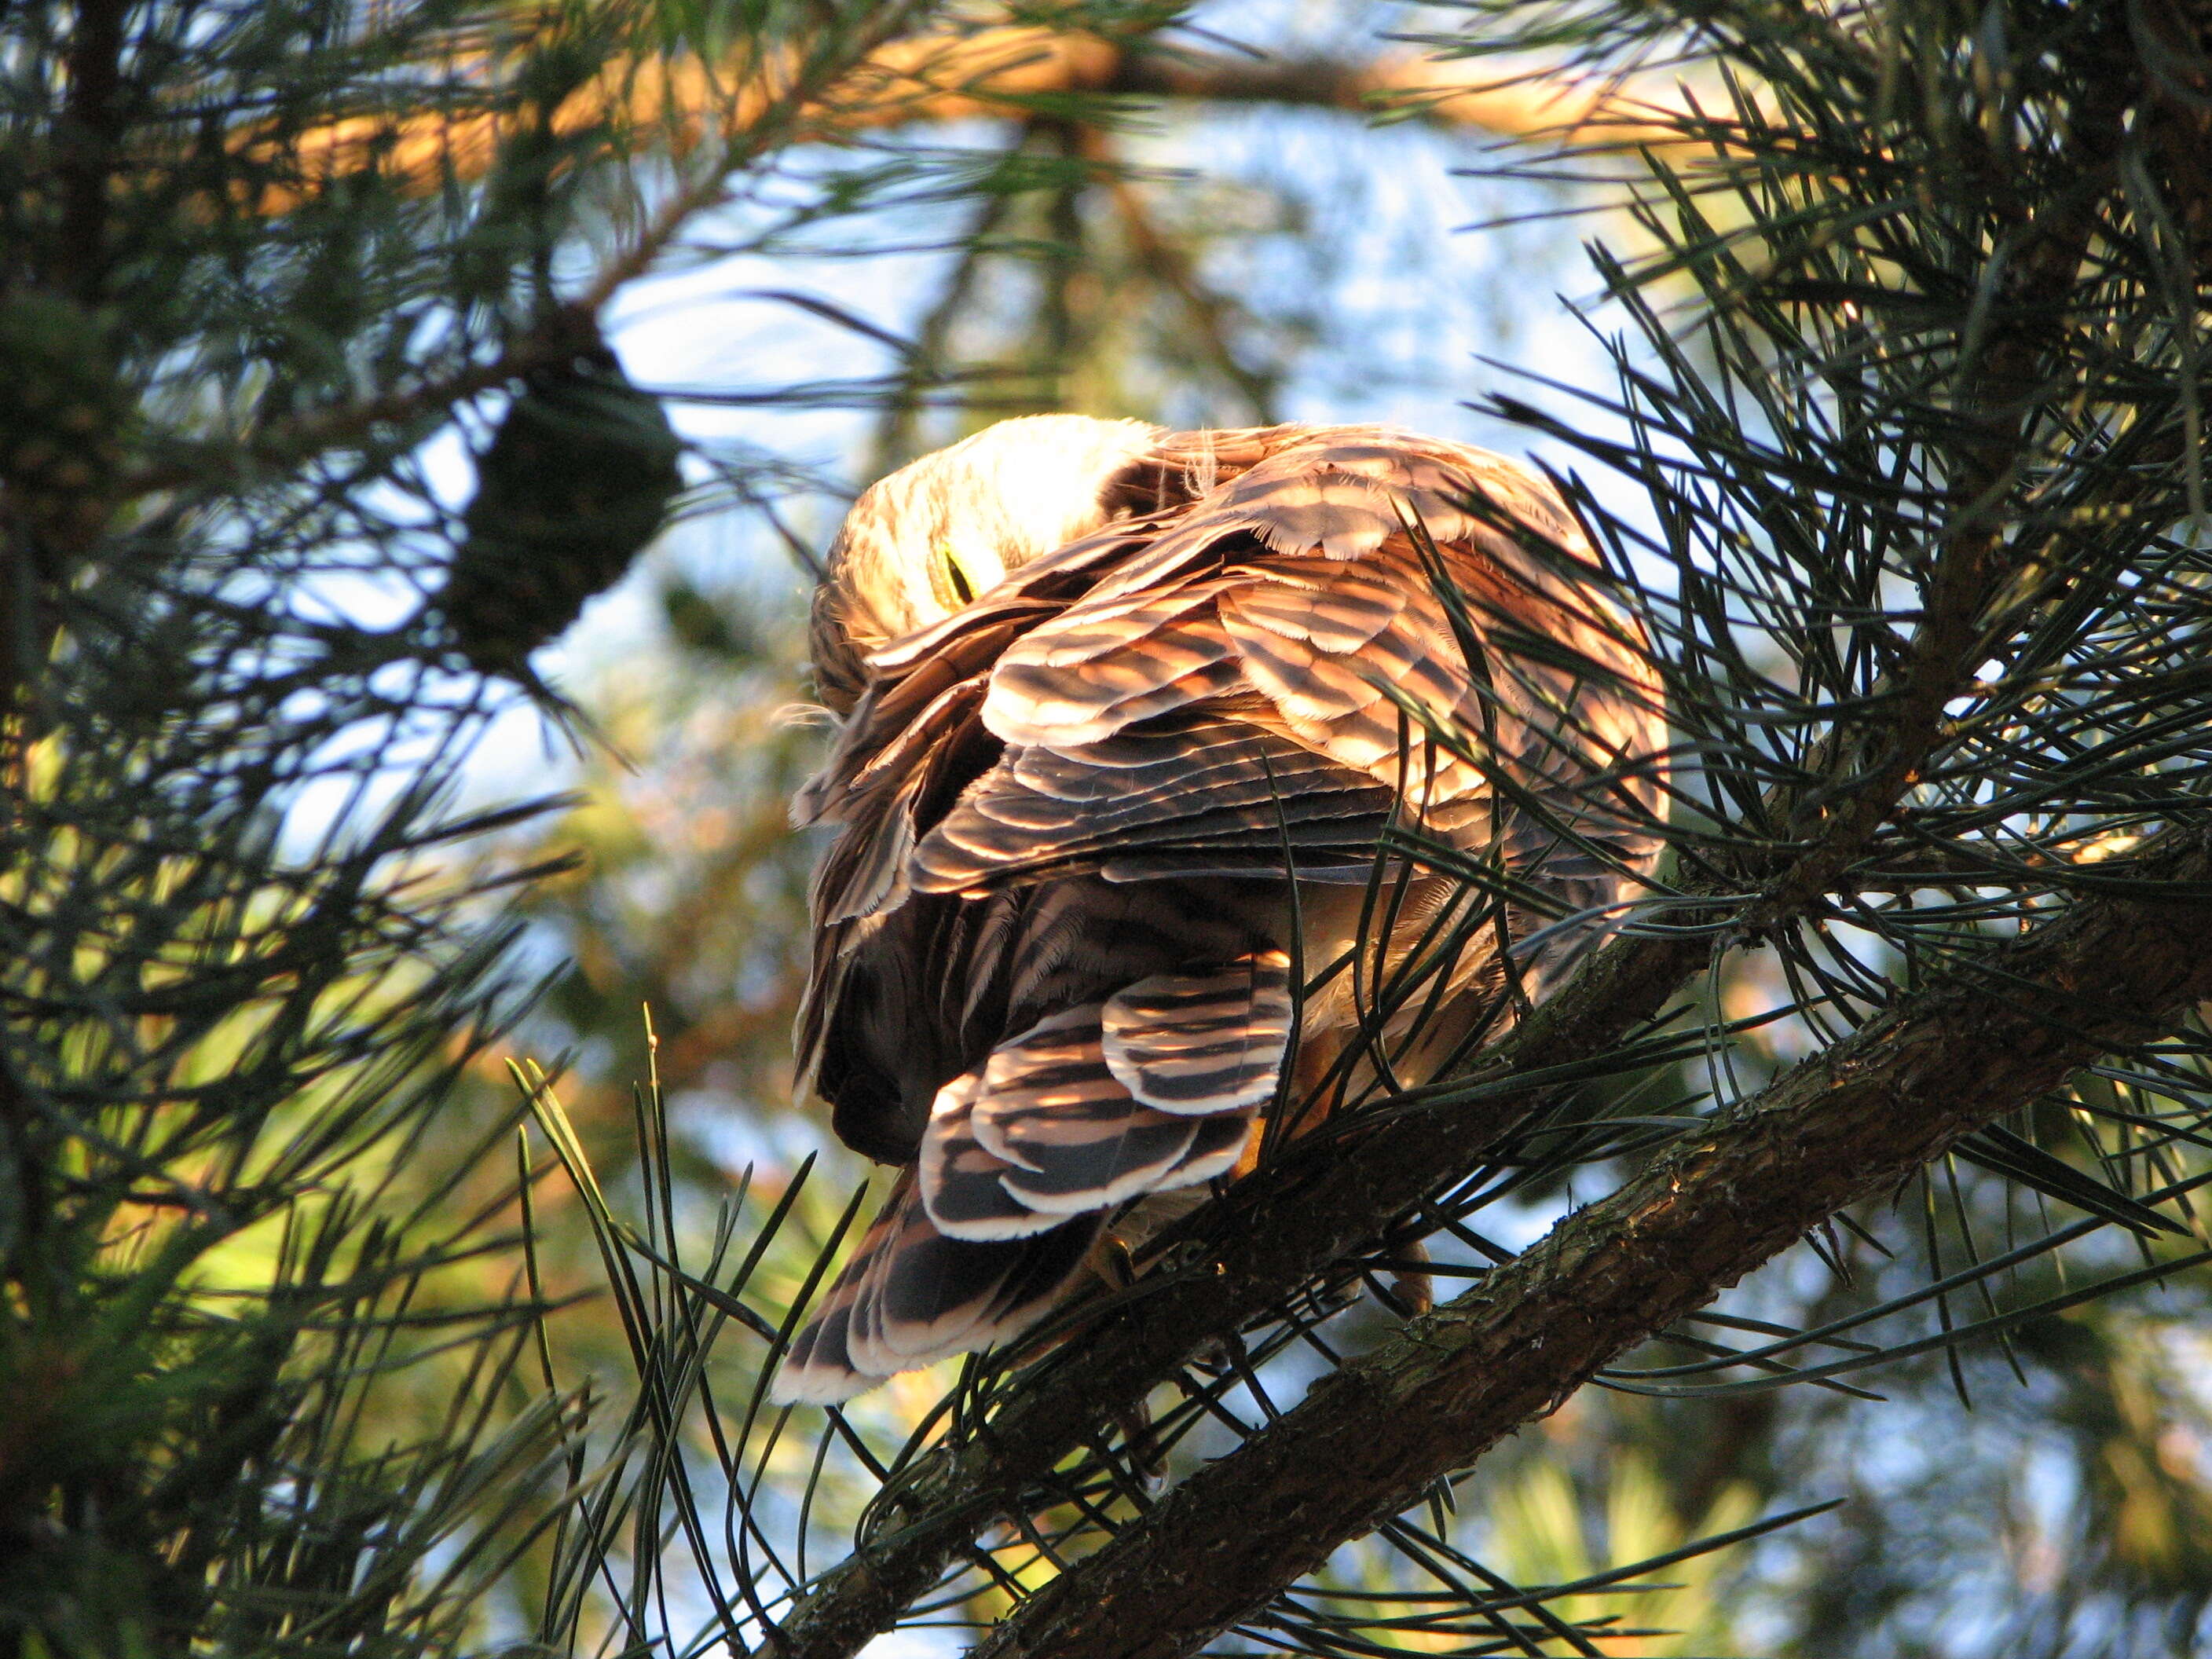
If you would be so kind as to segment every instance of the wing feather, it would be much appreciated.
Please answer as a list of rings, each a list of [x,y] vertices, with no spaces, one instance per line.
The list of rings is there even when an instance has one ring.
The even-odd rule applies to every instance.
[[[1385,826],[1405,818],[1598,916],[1651,860],[1666,763],[1659,687],[1635,625],[1604,596],[1592,554],[1549,483],[1500,457],[1383,428],[1287,428],[1164,435],[1120,484],[1128,517],[1018,570],[963,611],[873,653],[829,763],[795,804],[799,819],[842,826],[815,886],[816,955],[802,1025],[802,1059],[835,1102],[840,1133],[915,1161],[785,1365],[781,1398],[842,1398],[885,1374],[1016,1334],[1059,1297],[1111,1212],[1234,1169],[1279,1079],[1294,1006],[1282,950],[1199,944],[1242,923],[1176,909],[1160,878],[1369,879]],[[1425,719],[1480,736],[1480,764],[1427,740]],[[1596,934],[1583,925],[1544,944],[1546,968]],[[1564,832],[1522,805],[1534,798],[1571,828]]]
[[[923,893],[959,893],[1016,876],[1081,869],[1142,848],[1202,849],[1211,860],[1224,843],[1266,851],[1279,871],[1285,846],[1372,845],[1395,799],[1395,792],[1282,734],[1237,720],[1212,717],[1121,735],[1098,744],[1012,751],[972,787],[922,841],[911,860],[911,879]],[[1141,764],[1114,763],[1140,756]]]
[[[1123,653],[1064,667],[1007,656],[994,672],[983,707],[984,724],[1006,743],[1063,745],[1096,742],[1139,722],[1244,689],[1235,645],[1212,617],[1158,630]]]
[[[1127,986],[1103,1004],[1083,1004],[1048,1017],[996,1048],[984,1065],[941,1089],[920,1152],[918,1187],[924,1212],[939,1235],[971,1242],[1006,1240],[1043,1232],[1067,1216],[1108,1209],[1139,1194],[1205,1179],[1241,1151],[1253,1113],[1276,1091],[1291,1018],[1287,957],[1268,951],[1205,973],[1154,975]],[[1200,1119],[1235,1120],[1234,1128],[1204,1128]]]
[[[1164,1113],[1211,1115],[1228,1112],[1251,1113],[1275,1093],[1286,1047],[1292,1011],[1288,957],[1279,950],[1257,953],[1212,975],[1159,975],[1129,986],[1106,1001],[1100,1018],[1104,1061],[1132,1096]]]
[[[1110,1205],[1142,1189],[1182,1156],[1191,1139],[1191,1126],[1141,1105],[1107,1064],[1102,1051],[1099,1006],[1084,1005],[1048,1018],[994,1051],[984,1069],[975,1120],[976,1136],[1011,1166],[1002,1177],[1002,1185],[1020,1201],[1044,1213],[1066,1213]]]

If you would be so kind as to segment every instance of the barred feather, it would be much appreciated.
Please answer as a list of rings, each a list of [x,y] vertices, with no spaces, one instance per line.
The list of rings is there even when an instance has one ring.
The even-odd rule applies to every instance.
[[[1279,1083],[1292,1022],[1291,951],[1322,969],[1352,945],[1387,825],[1406,820],[1584,916],[1519,954],[1544,921],[1460,881],[1400,866],[1385,966],[1407,959],[1454,917],[1490,916],[1437,987],[1384,1022],[1397,1078],[1423,1076],[1470,1032],[1494,1032],[1596,937],[1651,860],[1664,771],[1664,713],[1635,627],[1604,598],[1574,522],[1543,479],[1493,455],[1385,428],[1283,428],[1188,434],[1046,416],[1005,424],[878,484],[842,532],[816,645],[850,710],[829,763],[794,802],[794,817],[841,826],[817,878],[815,961],[799,1034],[803,1072],[831,1102],[840,1135],[908,1172],[784,1369],[783,1398],[838,1399],[896,1370],[1013,1335],[1064,1294],[1097,1232],[1118,1212],[1235,1170]],[[950,615],[932,603],[928,560],[984,537],[1006,579]],[[1302,1038],[1325,1046],[1361,1016],[1342,974],[1304,997]],[[1472,759],[1429,740],[1430,720],[1482,742]],[[1435,557],[1457,597],[1449,611],[1429,568]],[[1567,834],[1522,805],[1534,798],[1572,829]]]
[[[832,1403],[851,1397],[860,1385],[1017,1335],[1056,1301],[1092,1246],[1103,1221],[1097,1213],[1066,1220],[1035,1237],[981,1243],[946,1237],[931,1224],[908,1171],[781,1364],[774,1392],[784,1402]]]
[[[1255,1109],[1274,1092],[1289,1034],[1291,1012],[1288,957],[1278,950],[1248,957],[1216,974],[1156,975],[1126,988],[1107,1001],[1101,1016],[1103,1060],[1131,1095],[1166,1114],[1206,1115]]]
[[[1103,1208],[1151,1188],[1182,1157],[1193,1139],[1192,1125],[1140,1104],[1108,1066],[1102,1049],[1098,1006],[1094,1003],[1053,1016],[994,1051],[984,1069],[975,1117],[975,1136],[1009,1165],[1000,1183],[1017,1200],[1043,1214],[1068,1214]]]

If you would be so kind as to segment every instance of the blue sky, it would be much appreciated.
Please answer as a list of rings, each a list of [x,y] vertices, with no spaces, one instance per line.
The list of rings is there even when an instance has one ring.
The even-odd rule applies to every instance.
[[[1559,296],[1587,297],[1595,282],[1579,245],[1588,220],[1467,233],[1462,226],[1555,205],[1564,198],[1538,187],[1455,175],[1482,160],[1483,137],[1407,125],[1379,128],[1337,112],[1260,108],[1173,112],[1124,140],[1131,159],[1176,178],[1152,185],[1167,211],[1182,192],[1206,191],[1208,210],[1259,201],[1281,180],[1295,180],[1307,217],[1297,231],[1232,240],[1208,274],[1247,297],[1259,313],[1319,314],[1327,325],[1284,387],[1283,413],[1309,422],[1383,420],[1515,453],[1530,451],[1529,436],[1463,406],[1511,377],[1476,360],[1496,357],[1548,377],[1602,390],[1612,382],[1601,348]],[[826,299],[896,334],[910,331],[938,289],[947,255],[898,252],[873,257],[702,258],[626,289],[606,320],[632,377],[656,388],[716,392],[878,374],[892,362],[887,349],[760,294],[789,289]],[[539,666],[589,700],[595,680],[631,674],[656,637],[652,572],[674,562],[712,590],[797,598],[805,578],[759,529],[734,513],[694,520],[671,532],[622,587],[599,600]],[[734,408],[677,401],[671,413],[687,435],[703,443],[751,445],[857,487],[871,417],[866,410]],[[1242,3],[1200,9],[1203,26],[1261,49],[1401,50],[1375,40],[1376,28],[1404,15],[1358,6]],[[543,785],[562,764],[520,708],[486,734],[475,768],[487,793]],[[958,225],[957,210],[904,209],[836,232],[837,240],[915,244],[945,238]],[[758,210],[742,206],[699,224],[696,244],[744,244],[760,222]],[[818,546],[833,526],[839,503],[828,497],[793,504],[794,524]],[[458,442],[444,442],[432,457],[434,477],[459,501],[470,477]],[[989,132],[978,124],[932,131],[929,141],[950,146],[988,144]]]

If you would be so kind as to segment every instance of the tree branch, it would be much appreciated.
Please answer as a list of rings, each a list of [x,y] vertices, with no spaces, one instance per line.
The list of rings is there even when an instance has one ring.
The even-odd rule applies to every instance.
[[[2171,886],[2172,897],[2084,899],[2022,939],[1960,963],[1937,987],[1914,995],[1659,1158],[1615,1193],[1565,1219],[1542,1241],[1431,1316],[1411,1322],[1364,1357],[1324,1377],[1301,1404],[1226,1457],[1192,1475],[1103,1550],[1044,1588],[976,1650],[980,1659],[1051,1653],[1057,1659],[1170,1659],[1190,1653],[1324,1560],[1337,1545],[1396,1514],[1521,1425],[1547,1414],[1601,1367],[1703,1304],[1849,1204],[1879,1197],[1963,1137],[2032,1103],[2099,1054],[2154,1040],[2212,991],[2212,839],[2181,836],[2142,872]]]
[[[726,147],[718,167],[665,204],[628,247],[595,273],[570,308],[592,315],[620,287],[641,273],[691,216],[719,198],[727,173],[762,150],[799,142],[832,142],[867,130],[1018,113],[1038,100],[1078,94],[1195,101],[1272,102],[1371,113],[1395,102],[1431,122],[1529,139],[1663,148],[1688,143],[1678,100],[1644,101],[1610,82],[1496,85],[1468,82],[1450,66],[1407,53],[1357,65],[1325,59],[1249,61],[1159,51],[1037,27],[1002,27],[962,34],[929,33],[880,41],[911,9],[887,7],[857,41],[857,63],[834,53],[749,70],[732,89],[724,67],[624,57],[612,60],[547,118],[539,111],[357,118],[297,134],[248,131],[234,141],[242,154],[280,144],[300,185],[262,189],[252,206],[264,215],[293,211],[325,182],[372,167],[427,190],[484,178],[522,126],[543,119],[554,137],[570,137],[610,122],[656,128],[679,160],[711,143]],[[511,342],[498,362],[470,365],[437,381],[343,408],[321,410],[255,436],[247,447],[258,464],[285,460],[443,410],[562,351],[572,319],[559,318]],[[178,485],[218,456],[204,454],[134,473],[121,492],[135,495]],[[1648,118],[1672,111],[1674,125]]]
[[[125,6],[121,0],[85,0],[76,9],[67,60],[69,86],[64,117],[57,125],[56,169],[60,179],[60,210],[55,266],[64,287],[87,304],[98,302],[106,271],[107,199],[112,173],[125,125],[121,95]]]
[[[1432,125],[1517,138],[1670,148],[1686,144],[1681,100],[1669,90],[1620,88],[1610,81],[1503,84],[1468,77],[1459,66],[1407,52],[1355,64],[1322,58],[1255,60],[1153,48],[1032,27],[1006,27],[966,33],[927,33],[882,45],[848,81],[806,101],[799,137],[825,143],[870,130],[1009,116],[1039,100],[1085,94],[1184,102],[1267,103],[1370,115],[1395,106]],[[562,106],[553,130],[568,136],[611,121],[660,129],[679,154],[750,125],[787,94],[783,72],[741,64],[732,89],[730,67],[621,58]],[[374,165],[428,190],[450,179],[477,179],[490,169],[518,117],[487,111],[459,119],[445,117],[356,118],[283,139],[297,167],[310,177],[338,177]],[[262,212],[281,212],[298,204],[300,192],[271,191],[260,199]]]

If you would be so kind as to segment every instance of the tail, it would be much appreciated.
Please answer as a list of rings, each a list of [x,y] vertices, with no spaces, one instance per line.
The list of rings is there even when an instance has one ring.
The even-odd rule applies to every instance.
[[[1145,1194],[1193,1186],[1230,1170],[1244,1150],[1261,1108],[1274,1096],[1291,1023],[1287,957],[1269,951],[1204,971],[1148,977],[1107,999],[1053,1014],[994,1049],[985,1063],[939,1091],[916,1164],[908,1169],[785,1360],[771,1392],[778,1402],[843,1401],[894,1375],[1018,1335],[1060,1299],[1114,1210]]]
[[[1078,1270],[1103,1224],[1103,1215],[1085,1216],[1027,1238],[980,1243],[946,1237],[929,1219],[910,1168],[901,1178],[819,1309],[793,1343],[770,1391],[775,1403],[832,1403],[849,1399],[896,1374],[1012,1337],[1042,1317]]]

